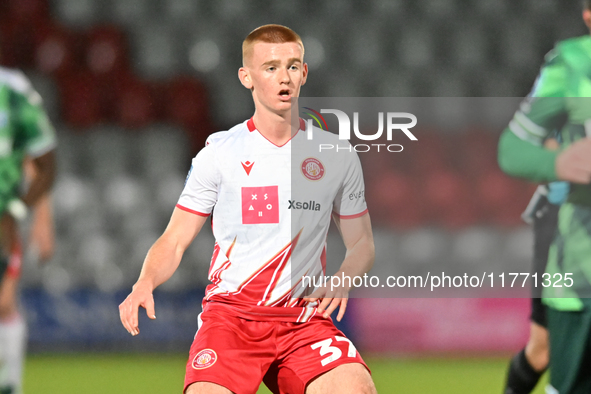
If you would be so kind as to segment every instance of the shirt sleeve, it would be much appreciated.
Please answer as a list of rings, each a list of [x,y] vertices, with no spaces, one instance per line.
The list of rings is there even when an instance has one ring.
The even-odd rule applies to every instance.
[[[333,211],[342,219],[351,219],[362,216],[368,212],[365,197],[365,189],[362,168],[357,153],[353,152],[346,155],[347,161],[345,165],[345,174],[343,183],[341,188],[337,194],[333,203]]]
[[[539,182],[551,181],[556,180],[555,167],[555,162],[558,152],[549,151],[543,147],[543,142],[556,130],[561,128],[565,123],[567,114],[565,98],[568,73],[568,67],[556,49],[549,53],[530,94],[521,104],[499,141],[498,159],[501,169],[510,175],[520,177]]]
[[[544,140],[555,130],[561,127],[566,119],[566,106],[565,102],[568,68],[561,56],[557,55],[557,50],[553,50],[546,57],[546,61],[539,74],[529,95],[520,105],[509,125],[509,130],[521,139],[537,146],[542,146]]]
[[[215,152],[213,146],[206,146],[197,155],[193,160],[184,188],[177,204],[177,208],[202,216],[209,216],[211,213],[217,201],[220,179],[219,171],[216,164],[215,157]]]
[[[524,178],[536,182],[545,182],[557,180],[555,169],[555,162],[559,151],[552,151],[523,140],[518,137],[507,128],[500,138],[498,148],[498,160],[499,166],[503,171],[509,175]]]

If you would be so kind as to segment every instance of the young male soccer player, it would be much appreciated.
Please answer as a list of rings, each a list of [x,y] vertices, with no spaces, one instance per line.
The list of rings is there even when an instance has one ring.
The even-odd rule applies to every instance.
[[[546,271],[550,280],[538,278],[538,286],[543,286],[543,301],[547,307],[547,320],[550,339],[550,392],[564,393],[591,393],[591,301],[589,292],[591,277],[591,170],[591,104],[591,35],[564,41],[558,44],[548,56],[530,96],[522,104],[499,143],[499,163],[502,169],[509,174],[543,182],[561,180],[571,182],[570,191],[566,202],[560,207],[557,230],[550,248]],[[559,129],[565,148],[557,152],[543,148],[543,142],[554,129]],[[591,1],[586,0],[582,18],[591,30]],[[570,287],[568,277],[573,279],[574,285]]]
[[[21,379],[26,340],[26,326],[18,311],[17,298],[18,281],[22,254],[17,221],[25,217],[29,208],[37,208],[38,204],[43,204],[41,222],[36,222],[34,230],[47,234],[48,229],[42,227],[51,223],[47,221],[48,207],[47,193],[52,185],[55,175],[54,149],[56,144],[55,133],[41,105],[41,99],[26,77],[18,71],[0,68],[0,394],[15,394],[21,392]],[[30,157],[34,175],[25,194],[21,195],[25,155]],[[51,251],[52,245],[45,244],[44,252]]]
[[[197,234],[211,213],[216,242],[209,273],[210,284],[206,290],[199,327],[190,351],[185,380],[185,393],[255,393],[262,381],[275,393],[376,393],[368,370],[352,343],[334,327],[329,315],[339,306],[339,321],[345,311],[349,288],[319,289],[309,296],[298,284],[299,273],[315,276],[322,273],[325,253],[325,241],[332,214],[343,238],[347,253],[338,274],[352,277],[366,273],[374,262],[374,248],[369,216],[363,198],[350,198],[351,193],[364,189],[360,163],[355,153],[319,158],[318,145],[313,150],[302,129],[302,121],[291,114],[298,109],[293,101],[306,81],[308,70],[303,60],[304,48],[300,37],[289,28],[277,25],[266,25],[252,31],[243,42],[243,66],[239,71],[240,82],[252,92],[255,108],[254,117],[226,131],[210,135],[206,146],[195,158],[184,189],[165,232],[148,252],[141,274],[131,293],[119,307],[122,324],[133,335],[138,334],[138,307],[143,306],[151,318],[155,318],[152,290],[173,274],[185,249]],[[315,129],[315,142],[336,139],[334,135]]]

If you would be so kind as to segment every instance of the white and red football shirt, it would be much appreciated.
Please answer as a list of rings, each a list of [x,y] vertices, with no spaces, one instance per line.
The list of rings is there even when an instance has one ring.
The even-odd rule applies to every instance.
[[[362,216],[367,212],[361,166],[356,153],[345,150],[319,152],[319,144],[348,145],[348,141],[339,141],[337,135],[314,128],[314,140],[307,140],[302,120],[301,129],[284,146],[277,146],[265,138],[250,119],[226,131],[213,134],[207,139],[207,144],[193,160],[191,169],[177,207],[195,214],[205,216],[212,214],[212,229],[216,241],[209,272],[211,284],[207,287],[204,302],[220,302],[234,308],[236,315],[257,320],[306,321],[315,314],[316,303],[305,303],[301,298],[306,290],[299,286],[299,280],[303,275],[316,276],[324,272],[327,234],[333,212],[345,219]]]

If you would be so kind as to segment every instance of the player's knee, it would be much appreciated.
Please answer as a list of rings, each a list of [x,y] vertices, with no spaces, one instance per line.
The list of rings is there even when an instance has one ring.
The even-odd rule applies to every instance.
[[[538,371],[541,371],[546,369],[549,363],[549,351],[548,347],[544,347],[546,348],[540,348],[535,354],[533,360],[530,361],[533,368]]]
[[[8,319],[11,316],[12,312],[12,306],[8,299],[4,297],[0,297],[0,321]]]
[[[360,364],[344,364],[325,375],[325,380],[312,390],[305,393],[330,393],[339,394],[343,393],[360,394],[376,394],[377,392],[373,381],[370,374],[366,368]]]
[[[214,383],[206,382],[197,382],[192,384],[186,389],[185,394],[233,394],[231,391],[220,385]]]
[[[535,371],[542,371],[546,369],[549,363],[549,348],[547,343],[538,343],[534,344],[528,344],[526,351],[527,360]]]
[[[358,389],[354,391],[355,393],[370,394],[377,394],[377,391],[373,382],[370,378],[369,381],[364,382],[359,385]]]

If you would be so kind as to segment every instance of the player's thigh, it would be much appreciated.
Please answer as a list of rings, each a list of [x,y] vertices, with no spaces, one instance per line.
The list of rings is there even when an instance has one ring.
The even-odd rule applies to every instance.
[[[189,352],[189,358],[186,366],[185,383],[186,388],[198,382],[214,383],[228,390],[223,392],[234,392],[242,394],[255,394],[260,386],[265,372],[274,361],[276,353],[276,346],[274,340],[274,324],[267,322],[248,321],[229,314],[207,310],[201,314],[201,323]]]
[[[374,383],[367,369],[361,364],[355,363],[340,365],[329,371],[319,376],[309,383],[306,389],[306,394],[373,394],[377,393]]]
[[[18,278],[5,273],[1,279],[0,277],[0,320],[8,318],[14,314],[17,310],[17,300]]]
[[[18,229],[17,224],[13,217],[7,214],[5,214],[0,216],[0,246],[1,250],[6,256],[10,255],[13,246],[18,238]]]
[[[233,392],[224,387],[214,383],[204,382],[197,382],[192,384],[186,389],[185,394],[233,394]]]

